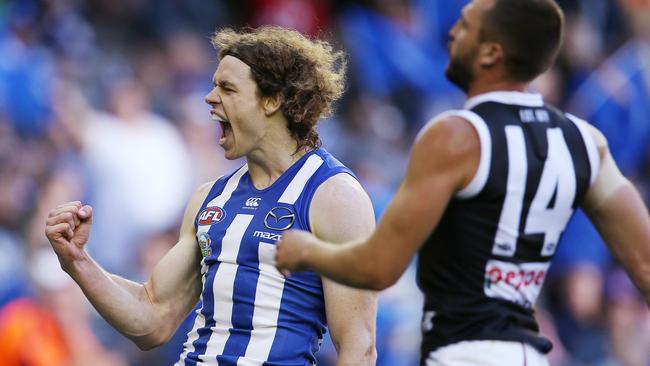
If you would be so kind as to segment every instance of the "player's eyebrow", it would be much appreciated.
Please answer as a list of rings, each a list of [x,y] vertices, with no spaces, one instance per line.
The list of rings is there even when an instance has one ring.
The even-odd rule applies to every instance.
[[[235,85],[229,81],[227,80],[222,79],[218,80],[214,78],[213,79],[212,81],[214,86],[226,87],[231,88],[235,88]]]

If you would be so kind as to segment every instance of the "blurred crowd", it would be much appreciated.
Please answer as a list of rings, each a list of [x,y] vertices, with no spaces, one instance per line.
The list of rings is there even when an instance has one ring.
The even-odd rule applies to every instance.
[[[203,98],[209,90],[218,55],[210,46],[210,35],[218,27],[279,24],[331,41],[336,47],[345,49],[350,60],[346,95],[337,105],[336,113],[318,127],[326,148],[356,172],[370,195],[379,218],[402,176],[413,137],[426,121],[444,109],[461,107],[465,96],[444,79],[447,34],[467,0],[237,0],[0,0],[0,365],[76,366],[171,365],[176,361],[191,320],[186,321],[169,344],[153,351],[141,352],[99,318],[76,285],[63,273],[43,233],[48,210],[65,201],[81,200],[94,206],[94,226],[88,250],[105,269],[134,280],[145,281],[155,264],[176,241],[181,215],[189,196],[199,184],[225,174],[242,162],[225,161],[218,143],[219,125],[212,122]],[[591,122],[607,135],[614,158],[648,201],[650,189],[650,0],[558,0],[566,14],[565,42],[556,65],[532,84],[551,103]],[[542,332],[553,340],[552,366],[601,365],[650,366],[650,313],[639,294],[581,212],[568,227],[537,310]],[[417,365],[421,298],[411,267],[399,283],[381,294],[378,321],[378,365]],[[326,342],[319,354],[319,365],[334,365],[335,350]]]

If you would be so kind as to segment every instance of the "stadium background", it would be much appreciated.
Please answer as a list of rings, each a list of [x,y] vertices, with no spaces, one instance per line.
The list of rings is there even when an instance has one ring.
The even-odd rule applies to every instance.
[[[189,324],[185,323],[168,346],[143,353],[106,325],[91,308],[78,289],[60,269],[42,232],[48,209],[62,202],[79,198],[94,205],[96,222],[89,249],[97,260],[109,270],[136,280],[145,280],[153,266],[175,241],[182,209],[194,187],[234,168],[239,163],[225,161],[216,142],[220,132],[210,118],[203,98],[210,88],[217,57],[208,40],[214,29],[226,26],[280,24],[325,38],[348,52],[350,63],[347,91],[335,114],[319,126],[325,147],[356,171],[380,215],[402,176],[413,136],[426,120],[444,109],[462,107],[463,96],[443,78],[446,35],[466,0],[372,0],[358,1],[246,0],[230,1],[174,0],[0,0],[0,365],[14,366],[18,356],[25,365],[172,365],[178,354]],[[533,84],[547,100],[593,122],[607,135],[616,160],[648,200],[650,120],[650,0],[562,0],[567,19],[565,41],[557,64]],[[538,306],[538,316],[544,332],[556,346],[550,357],[553,365],[650,365],[650,315],[642,299],[584,219],[578,216],[568,229]],[[381,294],[378,321],[378,365],[415,365],[418,357],[420,297],[411,267],[399,283]],[[319,356],[321,365],[333,365],[333,347],[326,342]]]

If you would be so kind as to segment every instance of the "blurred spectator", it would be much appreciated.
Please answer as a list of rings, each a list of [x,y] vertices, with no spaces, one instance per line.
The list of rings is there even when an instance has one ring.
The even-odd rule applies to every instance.
[[[647,167],[650,138],[650,43],[650,31],[647,20],[650,12],[650,3],[646,1],[630,1],[626,0],[622,2],[633,27],[634,37],[603,63],[601,67],[594,72],[580,88],[572,100],[571,107],[573,113],[589,121],[601,130],[607,138],[612,155],[625,175],[636,182],[643,196],[648,183],[647,178]],[[568,267],[577,262],[585,262],[594,263],[603,270],[609,264],[610,257],[602,241],[583,213],[579,211],[570,222],[557,254],[557,263],[559,267]]]
[[[114,84],[110,94],[109,108],[112,114],[96,112],[89,115],[84,122],[82,140],[83,156],[88,165],[91,182],[90,201],[95,211],[95,222],[93,226],[93,239],[89,244],[89,249],[108,271],[125,276],[133,275],[139,244],[143,237],[171,225],[178,220],[193,187],[190,170],[190,159],[185,145],[179,133],[165,120],[149,111],[147,92],[138,84],[131,80],[121,80]]]
[[[27,299],[18,299],[0,309],[0,364],[8,366],[32,365],[37,366],[63,366],[68,364],[69,354],[57,323],[53,316],[34,301]]]
[[[249,23],[254,26],[266,24],[274,24],[295,29],[303,33],[315,36],[329,29],[331,5],[331,0],[314,0],[310,1],[296,0],[252,0],[249,5],[251,12]]]
[[[0,39],[0,96],[0,115],[6,114],[18,135],[22,137],[41,137],[45,132],[50,111],[49,104],[50,82],[53,76],[53,63],[51,51],[39,43],[40,37],[38,25],[39,19],[39,8],[36,1],[29,0],[18,2],[14,1],[9,3],[7,16],[10,32]]]
[[[20,267],[28,269],[27,273],[22,273],[20,269],[14,270],[22,291],[0,309],[0,364],[10,366],[28,365],[32,366],[81,366],[90,364],[100,366],[121,366],[127,364],[125,358],[112,351],[108,351],[100,344],[91,327],[91,319],[90,308],[81,291],[61,269],[59,263],[42,234],[45,226],[46,211],[56,202],[73,199],[80,196],[84,189],[83,181],[76,165],[61,163],[45,180],[39,191],[36,207],[28,218],[26,224],[25,246],[27,258],[17,255],[6,257]],[[0,269],[12,268],[0,265]]]
[[[604,62],[585,82],[577,91],[570,104],[571,112],[588,120],[602,131],[607,138],[613,156],[623,173],[635,182],[647,200],[648,170],[648,154],[650,145],[650,62],[650,25],[650,1],[621,0],[621,5],[626,14],[632,29],[632,38]],[[567,348],[577,359],[590,364],[598,364],[599,360],[606,359],[611,344],[616,355],[610,356],[620,359],[622,364],[646,364],[650,358],[646,355],[637,356],[636,361],[625,361],[616,348],[621,348],[620,334],[608,339],[609,332],[613,332],[614,323],[605,324],[602,320],[602,283],[612,260],[602,240],[582,212],[578,212],[570,222],[556,256],[556,270],[560,273],[567,288],[563,298],[568,306],[565,313],[557,314],[556,323]],[[606,307],[615,314],[619,312],[617,303],[609,302]],[[639,330],[628,330],[633,338],[637,338],[643,333]],[[616,314],[614,319],[623,320]]]
[[[451,1],[441,2],[429,0],[408,1],[404,0],[396,1],[372,0],[369,6],[351,5],[344,10],[340,22],[343,42],[351,60],[351,82],[362,91],[376,97],[392,99],[404,113],[409,131],[414,132],[428,119],[438,112],[451,106],[460,104],[463,96],[444,77],[444,70],[446,63],[446,44],[448,31],[451,25],[443,22],[458,13],[466,1]]]
[[[554,321],[558,334],[558,339],[566,349],[569,354],[567,365],[601,365],[610,358],[608,346],[607,331],[604,315],[605,311],[602,298],[603,288],[603,274],[601,269],[592,264],[575,264],[561,281],[557,283],[549,305],[549,310],[554,317]]]
[[[608,274],[606,284],[606,300],[608,304],[607,320],[610,331],[609,335],[614,356],[622,366],[647,366],[650,359],[650,311],[635,287],[623,270],[617,269]]]

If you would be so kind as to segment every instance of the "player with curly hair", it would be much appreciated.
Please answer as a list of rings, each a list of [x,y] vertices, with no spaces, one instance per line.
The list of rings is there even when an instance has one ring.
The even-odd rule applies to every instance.
[[[274,268],[275,243],[287,229],[294,228],[310,231],[324,240],[342,242],[369,235],[374,227],[374,216],[370,200],[350,170],[325,151],[314,128],[319,119],[331,112],[332,103],[340,97],[344,88],[345,62],[343,52],[334,52],[328,43],[309,39],[298,32],[277,27],[263,27],[244,31],[222,30],[213,35],[213,43],[219,50],[219,65],[213,77],[214,88],[206,97],[212,119],[219,122],[223,132],[219,142],[229,160],[245,157],[246,163],[235,171],[201,186],[190,200],[183,219],[179,241],[156,267],[150,279],[144,284],[135,283],[105,272],[84,250],[92,220],[92,208],[79,202],[63,204],[50,212],[45,232],[65,271],[78,283],[97,310],[114,327],[145,350],[167,341],[200,298],[202,304],[177,365],[315,365],[315,356],[327,326],[338,352],[338,365],[373,365],[376,359],[375,342],[376,295],[372,292],[352,289],[321,278],[315,272],[305,272],[286,278]]]

